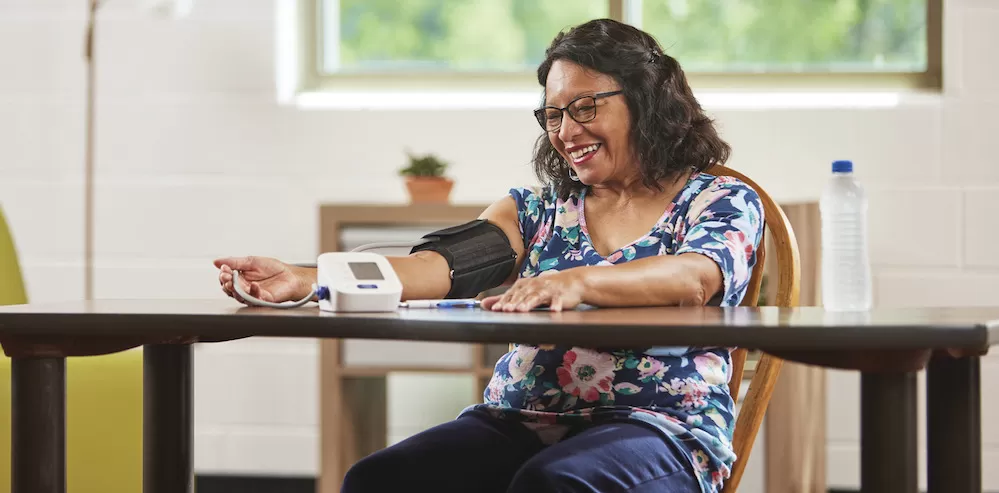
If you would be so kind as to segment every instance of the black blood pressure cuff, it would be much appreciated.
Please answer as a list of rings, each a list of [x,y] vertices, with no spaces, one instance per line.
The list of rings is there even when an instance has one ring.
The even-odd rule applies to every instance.
[[[499,286],[511,275],[516,264],[516,252],[511,248],[507,235],[497,226],[485,220],[481,219],[433,232],[422,237],[428,241],[413,248],[411,253],[427,250],[439,253],[446,259],[450,268],[451,288],[446,298],[471,298],[486,290]]]

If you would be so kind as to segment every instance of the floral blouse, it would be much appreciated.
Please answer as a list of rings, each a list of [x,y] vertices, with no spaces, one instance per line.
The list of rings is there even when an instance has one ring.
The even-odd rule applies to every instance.
[[[496,363],[492,379],[484,393],[484,402],[468,409],[483,409],[498,417],[517,420],[536,431],[544,443],[555,443],[574,427],[611,420],[639,420],[660,430],[664,438],[687,452],[704,492],[718,492],[736,458],[731,445],[735,406],[729,392],[730,349],[717,347],[597,348],[517,345]],[[588,235],[584,212],[586,191],[558,200],[549,186],[539,190],[520,188],[509,191],[517,204],[520,226],[527,253],[520,277],[538,276],[583,265],[610,265],[656,255],[674,255],[695,252],[715,260],[723,273],[724,289],[710,304],[736,307],[745,294],[762,233],[763,213],[758,194],[738,179],[700,173],[693,175],[647,234],[604,258],[594,250]]]

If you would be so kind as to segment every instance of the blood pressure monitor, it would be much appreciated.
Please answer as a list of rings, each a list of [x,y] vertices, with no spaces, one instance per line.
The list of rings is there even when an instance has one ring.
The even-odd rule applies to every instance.
[[[317,288],[319,292],[319,306],[321,310],[333,312],[392,312],[397,310],[402,296],[402,285],[387,258],[378,254],[366,252],[332,252],[321,254],[317,260]]]

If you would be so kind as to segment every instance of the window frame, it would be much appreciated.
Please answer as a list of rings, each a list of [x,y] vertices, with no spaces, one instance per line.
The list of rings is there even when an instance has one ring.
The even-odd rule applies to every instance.
[[[518,73],[498,72],[466,72],[414,73],[404,72],[356,74],[328,74],[323,72],[322,32],[323,16],[318,0],[283,0],[295,6],[279,15],[279,22],[294,34],[291,61],[278,69],[291,73],[278,74],[283,80],[285,96],[292,96],[296,93],[361,92],[528,92],[539,90],[533,70]],[[943,0],[927,0],[927,67],[923,72],[801,73],[743,73],[737,72],[715,73],[688,72],[687,77],[691,86],[701,90],[826,90],[845,91],[904,90],[924,92],[940,92],[943,86],[942,50]],[[609,18],[628,22],[641,7],[640,0],[609,0]]]

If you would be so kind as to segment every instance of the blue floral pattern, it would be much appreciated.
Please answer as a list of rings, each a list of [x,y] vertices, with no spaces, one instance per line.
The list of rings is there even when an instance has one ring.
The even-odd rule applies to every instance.
[[[667,347],[659,348],[593,348],[516,345],[496,363],[492,379],[484,393],[484,403],[469,407],[486,410],[496,416],[521,421],[549,444],[559,440],[573,426],[622,419],[643,421],[661,431],[665,437],[686,451],[704,492],[718,492],[736,458],[731,445],[735,408],[729,392],[730,350],[726,348]],[[737,306],[745,294],[762,234],[763,214],[758,194],[738,179],[695,173],[648,234],[605,257],[596,252],[589,238],[584,215],[585,191],[557,200],[549,186],[539,190],[519,187],[510,191],[517,204],[526,253],[520,277],[540,276],[578,266],[616,264],[654,255],[702,254],[717,262],[723,275],[724,288],[711,304]]]

